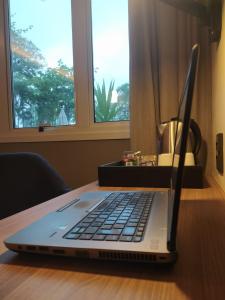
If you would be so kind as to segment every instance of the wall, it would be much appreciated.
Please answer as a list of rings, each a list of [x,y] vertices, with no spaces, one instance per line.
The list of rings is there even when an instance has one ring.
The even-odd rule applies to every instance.
[[[212,121],[213,135],[213,167],[212,172],[213,176],[223,189],[225,191],[225,174],[221,175],[217,172],[216,167],[216,163],[215,159],[216,155],[216,146],[215,148],[216,140],[216,133],[223,133],[225,141],[225,3],[223,3],[222,31],[221,39],[219,43],[214,43],[212,46],[212,76],[213,80],[212,85],[212,117],[213,123]],[[225,150],[223,154],[225,154]]]
[[[130,140],[102,140],[100,141],[85,141],[63,142],[18,143],[2,144],[0,142],[0,153],[5,152],[35,152],[44,156],[63,177],[68,185],[73,188],[81,186],[97,179],[97,166],[108,162],[120,160],[124,150],[129,150],[130,146]]]

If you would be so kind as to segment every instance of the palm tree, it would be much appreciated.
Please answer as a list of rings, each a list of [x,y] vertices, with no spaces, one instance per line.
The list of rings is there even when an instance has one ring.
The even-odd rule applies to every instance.
[[[120,110],[120,109],[117,103],[112,103],[112,95],[114,88],[114,81],[111,81],[109,85],[108,91],[106,91],[105,82],[103,79],[102,86],[101,86],[97,83],[94,87],[95,110],[95,121],[98,122],[116,121],[117,120],[117,116]]]

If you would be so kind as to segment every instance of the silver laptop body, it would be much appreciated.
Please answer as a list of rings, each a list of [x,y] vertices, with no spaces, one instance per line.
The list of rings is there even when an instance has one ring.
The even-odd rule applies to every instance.
[[[47,215],[5,240],[5,244],[9,249],[20,252],[27,252],[88,258],[114,260],[122,260],[161,263],[175,262],[176,256],[176,235],[178,215],[187,137],[189,128],[190,117],[192,100],[198,55],[198,44],[192,48],[192,53],[178,115],[178,119],[183,125],[181,138],[176,142],[175,154],[179,159],[174,159],[171,178],[171,187],[167,192],[123,191],[119,192],[101,191],[85,193],[80,195],[79,199],[74,199],[66,205]],[[115,197],[119,206],[114,205]],[[144,202],[144,208],[140,206]],[[132,216],[132,210],[136,214]],[[135,219],[139,215],[139,220]],[[146,222],[142,223],[146,218]]]

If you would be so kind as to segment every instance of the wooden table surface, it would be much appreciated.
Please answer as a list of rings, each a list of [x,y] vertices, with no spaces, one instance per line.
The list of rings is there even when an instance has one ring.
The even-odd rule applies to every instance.
[[[81,192],[108,188],[99,188],[95,182],[91,184],[7,218],[0,221],[0,299],[25,299],[30,300],[35,299],[79,299],[90,300],[124,299],[137,300],[180,299],[194,299],[198,300],[205,299],[216,300],[225,299],[225,195],[211,178],[208,187],[201,190],[189,189],[183,190],[182,195],[177,242],[179,257],[174,267],[161,267],[137,263],[113,262],[82,260],[70,258],[15,253],[6,249],[3,243],[5,238],[49,212],[59,207],[76,196]]]

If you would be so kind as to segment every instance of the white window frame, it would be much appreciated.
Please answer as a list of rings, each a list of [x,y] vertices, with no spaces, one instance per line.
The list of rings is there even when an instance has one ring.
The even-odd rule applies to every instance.
[[[30,142],[53,141],[80,140],[118,139],[125,139],[129,138],[129,121],[98,123],[94,123],[94,117],[92,65],[93,65],[92,58],[91,20],[91,0],[71,0],[72,6],[72,22],[73,32],[74,66],[76,73],[75,79],[76,107],[76,116],[77,124],[73,125],[53,127],[46,128],[43,132],[39,132],[37,128],[13,128],[12,102],[10,70],[9,65],[9,59],[10,51],[9,47],[8,16],[8,0],[0,0],[0,91],[0,143],[17,142]]]

